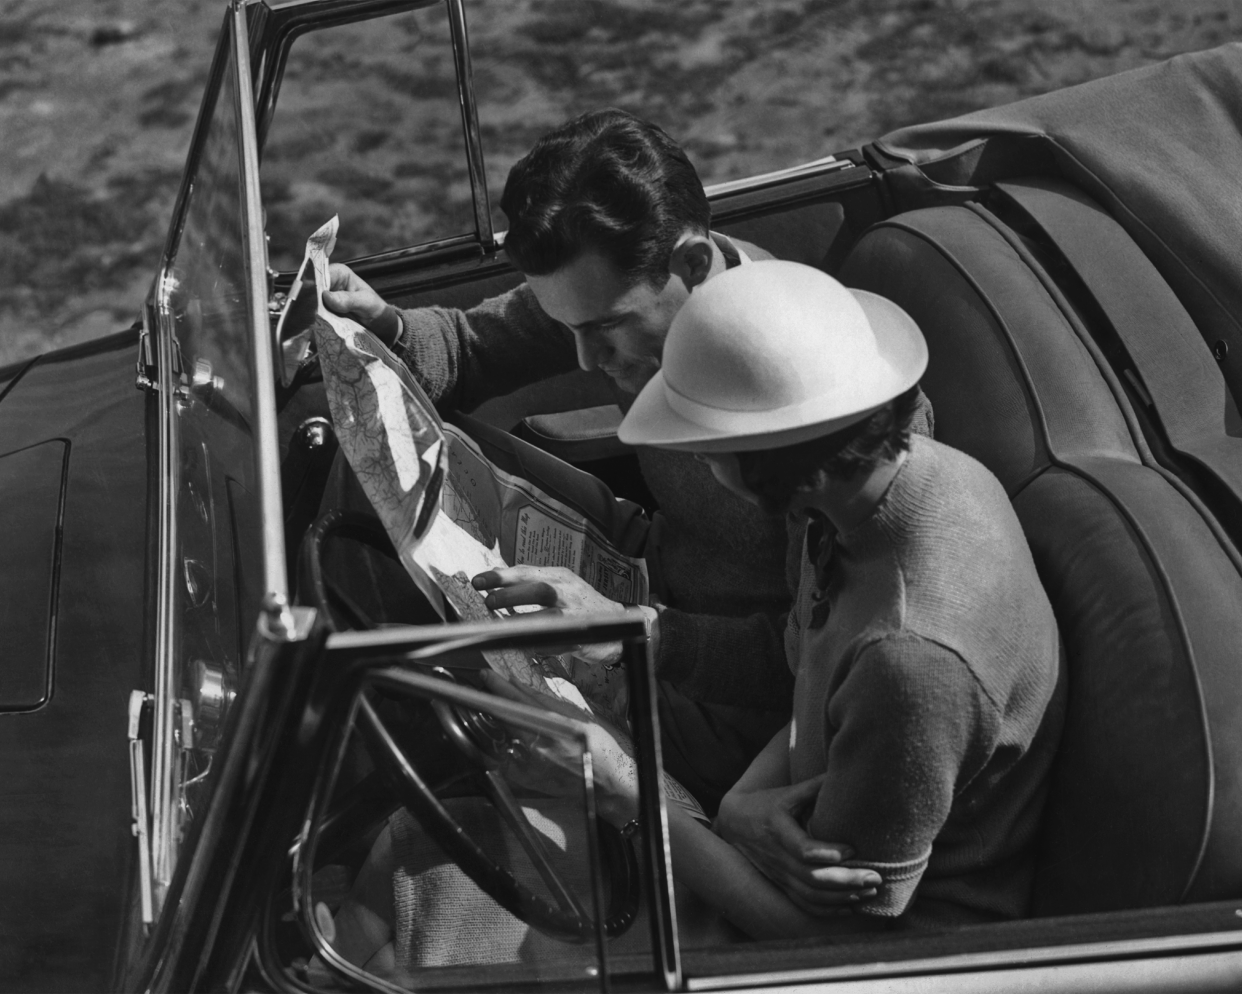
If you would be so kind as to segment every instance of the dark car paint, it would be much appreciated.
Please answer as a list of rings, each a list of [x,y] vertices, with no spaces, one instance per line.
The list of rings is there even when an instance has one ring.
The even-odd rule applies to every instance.
[[[65,439],[52,439],[0,456],[0,538],[0,555],[7,568],[0,572],[0,630],[6,633],[5,665],[0,683],[0,713],[32,712],[46,704],[50,695],[58,597],[60,557],[67,462],[69,446]]]
[[[117,938],[126,915],[133,852],[127,742],[127,709],[130,690],[147,686],[145,590],[148,562],[148,395],[133,386],[137,333],[129,331],[41,358],[17,371],[0,403],[0,455],[39,446],[62,449],[65,461],[59,579],[54,624],[43,632],[52,642],[50,698],[37,710],[0,716],[0,895],[0,988],[7,990],[102,990],[112,985]],[[47,562],[5,562],[6,579],[46,583]],[[21,512],[21,503],[46,501],[42,488],[23,493],[10,488],[4,491],[0,516]]]

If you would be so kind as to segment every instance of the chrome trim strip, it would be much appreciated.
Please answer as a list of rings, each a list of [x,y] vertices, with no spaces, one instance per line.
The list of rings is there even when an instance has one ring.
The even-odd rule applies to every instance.
[[[359,657],[384,655],[393,657],[429,647],[411,660],[427,664],[437,655],[467,647],[485,649],[511,648],[577,642],[605,642],[645,637],[645,625],[641,611],[629,610],[622,614],[593,615],[577,618],[544,618],[536,616],[524,616],[480,622],[401,626],[363,631],[347,631],[329,634],[326,644],[327,653]]]
[[[228,16],[226,12],[204,90],[174,208],[173,219],[161,256],[159,283],[164,281],[169,267],[177,254],[184,229],[194,182],[198,174],[201,157],[211,123],[220,83],[226,62],[228,21]]]
[[[366,678],[370,684],[395,690],[412,692],[433,700],[440,700],[457,707],[485,711],[504,722],[529,726],[534,732],[580,740],[584,750],[589,753],[589,746],[586,739],[587,723],[553,712],[540,710],[529,705],[508,700],[418,672],[395,667],[371,671]],[[445,653],[450,654],[453,650],[445,645]]]
[[[642,867],[646,876],[653,966],[666,991],[682,990],[683,974],[679,942],[680,936],[674,890],[674,875],[663,773],[657,690],[653,658],[646,638],[627,640],[624,650],[630,700],[631,726],[637,755],[640,835],[643,852]]]
[[[278,433],[275,392],[275,369],[268,305],[268,272],[259,181],[259,157],[257,144],[253,85],[250,71],[248,27],[245,0],[234,0],[232,11],[235,96],[239,137],[239,167],[241,179],[243,242],[249,300],[252,370],[255,403],[253,417],[257,480],[261,522],[265,595],[278,603],[287,603],[288,587],[285,556]]]
[[[477,236],[485,251],[492,251],[494,244],[493,229],[473,85],[472,70],[463,0],[446,0],[453,46],[463,130],[467,153],[467,162],[472,190]]]
[[[783,169],[730,181],[710,185],[704,189],[709,200],[744,191],[755,190],[784,181],[797,178],[804,178],[843,170],[858,165],[848,159],[839,159],[832,155],[820,159]]]
[[[172,351],[175,346],[173,329],[166,317],[169,312],[167,297],[172,276],[165,267],[158,283],[158,296],[152,303],[160,333],[158,351],[160,421],[159,426],[159,525],[151,789],[151,868],[155,916],[159,914],[175,863],[175,848],[170,842],[174,807],[169,766],[173,715],[171,706],[170,682],[175,646],[176,557],[178,546],[177,521],[177,497],[179,489],[179,468],[176,456],[178,426],[176,408],[179,386],[172,371]]]
[[[869,963],[716,977],[689,978],[686,983],[687,991],[705,991],[765,987],[837,980],[908,976],[916,974],[939,974],[1020,966],[1052,965],[1071,965],[1085,960],[1134,958],[1146,954],[1166,955],[1180,951],[1195,952],[1229,947],[1242,948],[1242,933],[1225,931],[1132,940],[1117,940],[1073,945],[1004,950],[924,958],[906,961]]]

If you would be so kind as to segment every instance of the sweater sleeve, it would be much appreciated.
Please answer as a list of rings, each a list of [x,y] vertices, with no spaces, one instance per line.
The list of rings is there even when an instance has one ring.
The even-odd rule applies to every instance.
[[[858,910],[864,913],[892,918],[906,910],[927,867],[933,841],[943,828],[955,795],[984,766],[999,733],[1001,715],[958,654],[916,635],[889,636],[866,647],[825,703],[825,735],[829,737],[826,777],[810,820],[809,831],[815,838],[850,844],[857,853],[850,865],[875,869],[884,880],[877,897]]]
[[[663,607],[660,611],[660,636],[656,660],[657,676],[675,685],[686,696],[704,703],[720,704],[758,710],[789,711],[792,699],[794,678],[787,663],[783,637],[786,621],[786,613],[757,613],[744,617],[725,617],[691,613]]]
[[[543,312],[526,283],[465,311],[435,306],[399,311],[403,329],[396,350],[434,403],[440,407],[469,411],[490,398],[505,395],[520,387],[577,368],[577,356],[571,332]]]
[[[694,700],[743,708],[789,712],[795,677],[789,665],[787,628],[795,621],[793,612],[782,610],[759,611],[744,617],[697,614],[666,607],[660,609],[660,636],[656,659],[657,675]],[[790,516],[786,523],[786,587],[792,592],[798,588],[807,521]]]

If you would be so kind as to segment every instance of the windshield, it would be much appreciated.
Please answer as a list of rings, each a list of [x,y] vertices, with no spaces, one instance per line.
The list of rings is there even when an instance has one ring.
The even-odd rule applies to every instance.
[[[227,39],[217,56],[188,170],[194,181],[183,193],[182,224],[154,293],[154,311],[173,396],[167,396],[162,437],[167,463],[162,565],[173,573],[161,614],[155,691],[152,769],[152,870],[156,910],[171,879],[184,833],[205,800],[206,781],[225,716],[237,686],[249,631],[253,631],[261,570],[261,534],[255,484],[252,395],[235,100],[234,68]]]

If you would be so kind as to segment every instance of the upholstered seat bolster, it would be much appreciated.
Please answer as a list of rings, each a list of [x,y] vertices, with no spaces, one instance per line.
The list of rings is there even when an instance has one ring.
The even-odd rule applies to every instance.
[[[1095,362],[1044,285],[994,227],[965,207],[943,207],[910,212],[876,226],[863,236],[841,270],[842,282],[891,297],[907,310],[923,328],[934,327],[929,367],[922,383],[936,410],[937,438],[974,455],[996,473],[1011,494],[1052,459],[1074,456],[1107,456],[1138,463],[1138,451],[1117,400]]]
[[[1152,264],[1127,233],[1106,211],[1084,194],[1061,181],[1035,178],[998,184],[998,188],[1035,221],[1071,265],[1123,347],[1133,368],[1127,372],[1145,386],[1155,413],[1175,451],[1197,462],[1233,494],[1235,508],[1242,495],[1242,419],[1216,360],[1188,313]]]
[[[1043,853],[1035,883],[1034,910],[1038,915],[1172,904],[1182,900],[1196,875],[1212,819],[1213,772],[1203,690],[1197,676],[1197,662],[1216,648],[1196,638],[1201,611],[1219,610],[1230,589],[1212,592],[1194,559],[1206,526],[1163,479],[1146,468],[1111,460],[1092,460],[1073,470],[1052,467],[1024,488],[1014,502],[1071,654],[1068,713],[1043,829]],[[1192,542],[1183,549],[1171,545],[1165,529],[1171,518]]]

